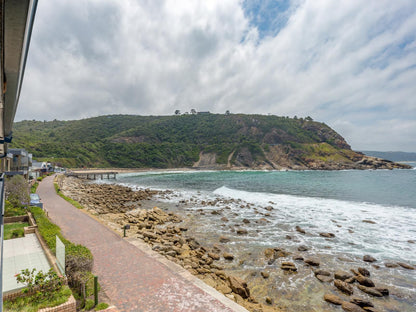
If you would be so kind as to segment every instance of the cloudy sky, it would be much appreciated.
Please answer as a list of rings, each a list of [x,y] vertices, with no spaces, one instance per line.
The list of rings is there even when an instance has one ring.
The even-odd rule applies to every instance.
[[[41,0],[38,6],[24,83],[16,119],[61,120],[77,119],[109,114],[171,115],[177,109],[186,112],[193,108],[199,111],[272,114],[286,116],[310,116],[333,127],[357,150],[399,150],[416,152],[416,2],[412,0],[347,0],[341,1],[323,0],[125,0]]]

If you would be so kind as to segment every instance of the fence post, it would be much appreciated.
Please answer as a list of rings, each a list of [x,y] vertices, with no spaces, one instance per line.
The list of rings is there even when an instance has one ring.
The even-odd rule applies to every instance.
[[[94,304],[94,306],[97,306],[98,302],[98,276],[94,276],[94,301],[95,299]]]

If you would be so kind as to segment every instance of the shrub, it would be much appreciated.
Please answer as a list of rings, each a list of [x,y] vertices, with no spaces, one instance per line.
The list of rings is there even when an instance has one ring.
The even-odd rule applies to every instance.
[[[6,199],[15,207],[23,205],[28,204],[30,200],[28,183],[24,177],[20,175],[16,175],[6,180],[5,185],[5,191]]]
[[[10,201],[6,200],[5,203],[5,217],[15,216],[26,215],[27,213],[26,208],[25,208],[21,205],[14,206]]]
[[[26,284],[26,287],[21,291],[24,293],[30,293],[35,292],[32,296],[35,302],[39,302],[52,299],[54,297],[55,293],[59,292],[64,285],[64,278],[51,269],[46,273],[39,271],[37,273],[35,268],[30,271],[28,269],[22,270],[20,274],[16,274],[16,279],[18,283]]]
[[[94,306],[94,300],[90,299],[87,299],[85,303],[84,310],[86,311],[91,310]]]

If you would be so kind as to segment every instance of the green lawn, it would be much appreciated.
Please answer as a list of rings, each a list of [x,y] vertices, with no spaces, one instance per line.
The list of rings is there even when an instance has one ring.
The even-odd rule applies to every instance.
[[[28,226],[30,225],[26,222],[16,222],[18,223],[13,223],[5,224],[4,227],[4,238],[5,240],[14,238],[23,237],[24,235],[24,230],[23,228]]]

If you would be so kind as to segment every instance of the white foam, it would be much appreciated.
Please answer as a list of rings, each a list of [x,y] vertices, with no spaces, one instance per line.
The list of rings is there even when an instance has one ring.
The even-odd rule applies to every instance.
[[[272,235],[278,225],[283,228],[293,228],[297,225],[316,235],[306,239],[310,243],[318,245],[323,244],[327,246],[328,242],[319,237],[318,232],[330,232],[336,235],[335,243],[333,247],[337,250],[358,255],[362,255],[364,251],[386,259],[402,259],[412,262],[416,253],[415,244],[409,244],[407,240],[413,240],[416,236],[416,210],[411,208],[392,206],[385,206],[367,203],[343,201],[339,200],[298,196],[244,191],[223,187],[217,189],[212,193],[229,198],[240,199],[261,206],[272,205],[274,209],[271,217],[273,222],[269,224],[271,239],[276,239],[276,235]],[[363,220],[373,221],[375,224],[363,222]],[[276,203],[271,205],[270,202]]]

